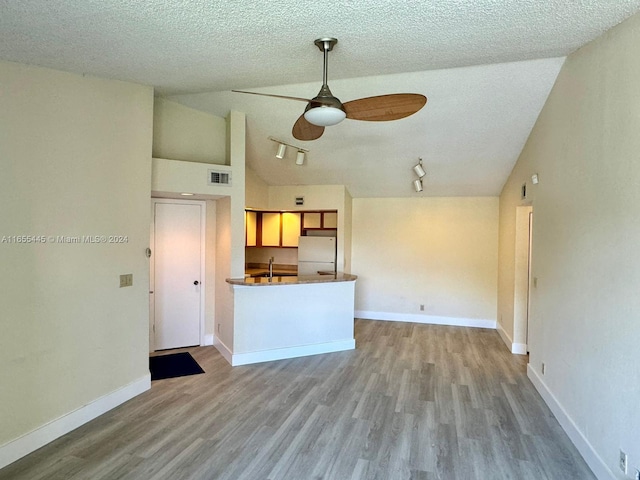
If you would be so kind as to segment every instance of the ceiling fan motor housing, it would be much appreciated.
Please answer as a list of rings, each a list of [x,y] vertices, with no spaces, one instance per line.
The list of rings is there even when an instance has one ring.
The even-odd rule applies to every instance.
[[[327,84],[322,86],[318,95],[311,100],[305,109],[304,116],[307,121],[318,126],[330,126],[339,123],[346,118],[346,112],[342,104],[339,99],[333,96]]]

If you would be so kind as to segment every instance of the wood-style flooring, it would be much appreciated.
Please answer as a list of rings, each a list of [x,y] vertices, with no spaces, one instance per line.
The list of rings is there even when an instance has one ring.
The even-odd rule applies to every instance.
[[[154,382],[150,390],[0,471],[0,480],[198,479],[243,480],[282,479],[477,480],[558,480],[595,478],[526,376],[526,357],[510,355],[495,330],[402,323],[356,320],[356,350],[231,368],[212,346],[188,349],[207,373]]]

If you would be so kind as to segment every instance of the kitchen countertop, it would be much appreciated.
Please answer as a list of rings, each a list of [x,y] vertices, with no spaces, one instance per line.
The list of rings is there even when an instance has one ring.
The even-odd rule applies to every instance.
[[[273,278],[265,277],[226,278],[226,282],[232,285],[251,286],[266,286],[273,285],[296,284],[328,283],[333,282],[342,282],[355,281],[358,276],[339,272],[333,273],[300,276],[294,275],[290,275],[278,276],[274,274]]]

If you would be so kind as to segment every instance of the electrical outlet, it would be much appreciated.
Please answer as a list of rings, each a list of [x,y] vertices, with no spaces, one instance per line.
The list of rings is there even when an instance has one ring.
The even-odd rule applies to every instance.
[[[424,304],[420,304],[420,308],[419,306],[420,311],[424,311]]]
[[[620,449],[619,456],[619,467],[621,471],[625,474],[627,474],[627,454],[621,450]]]

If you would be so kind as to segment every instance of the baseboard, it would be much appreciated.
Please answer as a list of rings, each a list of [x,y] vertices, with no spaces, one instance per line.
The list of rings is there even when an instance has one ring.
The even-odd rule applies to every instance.
[[[426,315],[368,311],[356,310],[355,317],[365,319],[416,323],[455,326],[496,329],[496,321],[489,319],[480,319],[456,317],[450,317]]]
[[[527,367],[527,374],[532,383],[552,412],[561,426],[594,474],[600,480],[614,480],[617,478],[598,454],[593,447],[579,429],[563,407],[544,382],[538,372],[532,368],[530,364]]]
[[[230,349],[222,342],[216,337],[214,337],[213,341],[213,345],[225,359],[231,365],[233,365],[232,360],[232,353]]]
[[[235,366],[244,365],[291,358],[342,351],[355,349],[355,339],[292,347],[275,349],[263,351],[232,354],[231,366]]]
[[[203,340],[203,346],[210,346],[214,345],[214,335],[212,334],[205,334]]]
[[[8,465],[103,414],[151,388],[150,374],[148,373],[135,381],[115,391],[101,397],[82,407],[44,425],[0,447],[0,469]]]
[[[521,355],[526,355],[527,353],[527,346],[526,344],[518,343],[512,343],[511,349],[511,353]]]
[[[512,339],[506,332],[498,322],[497,326],[497,330],[501,338],[505,344],[513,354],[526,355],[527,353],[527,345],[520,343],[514,343]]]

